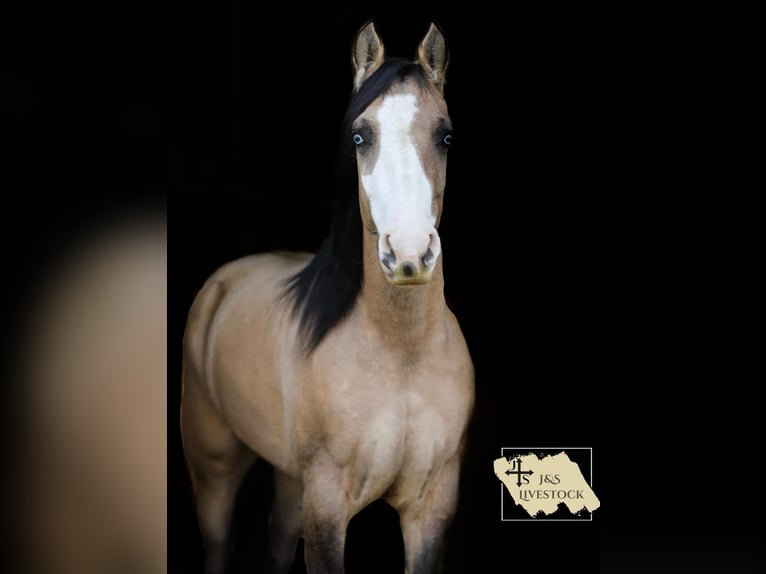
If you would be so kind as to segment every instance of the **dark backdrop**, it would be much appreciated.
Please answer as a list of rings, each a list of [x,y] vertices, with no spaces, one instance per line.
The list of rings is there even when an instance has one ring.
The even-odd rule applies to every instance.
[[[476,365],[477,404],[467,452],[460,508],[448,541],[449,572],[509,572],[529,569],[616,572],[732,568],[750,572],[761,559],[754,508],[727,504],[717,489],[738,483],[718,474],[722,453],[746,453],[756,425],[737,359],[748,348],[732,342],[727,306],[720,297],[728,264],[720,246],[723,220],[706,194],[710,169],[698,161],[701,104],[694,86],[709,49],[690,41],[684,18],[663,11],[497,10],[499,4],[391,3],[306,3],[275,6],[269,13],[252,3],[231,2],[177,14],[180,37],[168,69],[172,77],[170,152],[172,271],[177,282],[171,292],[170,405],[178,401],[178,362],[184,314],[204,278],[220,264],[241,254],[277,248],[316,249],[327,231],[330,178],[337,132],[351,86],[349,51],[354,32],[369,18],[375,18],[389,54],[411,56],[432,18],[443,27],[452,53],[446,93],[456,134],[450,157],[442,227],[447,297],[462,325]],[[500,522],[499,485],[490,465],[502,446],[593,446],[594,488],[603,505],[590,524]],[[198,572],[200,553],[172,410],[170,430],[171,571]],[[401,558],[395,515],[376,505],[351,525],[349,559],[359,572],[388,572]],[[269,485],[263,469],[247,481],[238,516],[239,564],[256,559],[264,527]]]
[[[200,573],[202,556],[178,432],[180,349],[185,313],[204,279],[220,264],[243,254],[273,249],[316,249],[329,227],[330,176],[339,124],[351,89],[350,46],[355,30],[373,17],[390,54],[411,56],[432,18],[443,27],[452,55],[446,94],[455,129],[441,229],[447,297],[460,321],[476,365],[477,404],[468,444],[459,511],[447,545],[449,572],[582,571],[754,571],[763,563],[761,515],[753,459],[761,426],[748,363],[757,347],[741,328],[750,321],[740,263],[732,256],[740,213],[726,202],[720,160],[708,150],[716,105],[710,70],[721,64],[716,19],[668,9],[528,9],[496,3],[358,2],[230,2],[177,4],[169,10],[55,8],[42,14],[27,6],[4,20],[13,41],[5,103],[17,220],[30,222],[22,241],[8,231],[5,265],[16,274],[106,209],[116,214],[139,198],[168,194],[170,258],[168,376],[169,573]],[[503,446],[593,446],[594,489],[603,504],[589,524],[500,522],[500,486],[491,469]],[[348,538],[350,572],[388,572],[402,561],[395,515],[377,504],[354,521]],[[267,469],[260,465],[245,482],[236,518],[236,572],[261,561],[270,484]]]

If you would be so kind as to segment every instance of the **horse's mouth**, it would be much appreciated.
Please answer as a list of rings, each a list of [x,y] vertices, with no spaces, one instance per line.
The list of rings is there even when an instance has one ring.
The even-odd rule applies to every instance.
[[[408,286],[423,285],[430,282],[432,275],[433,268],[425,269],[418,273],[407,275],[401,272],[393,272],[390,270],[384,268],[384,274],[391,285],[400,286]]]

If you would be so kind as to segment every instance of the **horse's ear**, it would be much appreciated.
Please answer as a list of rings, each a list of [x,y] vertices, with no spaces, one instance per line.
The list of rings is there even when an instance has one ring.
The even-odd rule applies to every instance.
[[[442,32],[434,23],[431,23],[428,31],[419,46],[417,54],[418,58],[418,63],[425,69],[433,83],[441,90],[446,82],[446,74],[449,58],[446,41]]]
[[[383,44],[375,29],[374,23],[370,21],[359,30],[356,36],[352,53],[352,62],[354,69],[354,89],[357,90],[368,77],[378,69],[383,62],[384,58],[384,49]]]

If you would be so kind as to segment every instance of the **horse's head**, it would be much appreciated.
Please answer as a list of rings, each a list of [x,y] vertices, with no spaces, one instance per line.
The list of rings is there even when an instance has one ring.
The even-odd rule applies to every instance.
[[[445,39],[433,23],[418,48],[416,62],[403,63],[397,60],[396,68],[385,58],[383,45],[373,24],[369,23],[360,30],[354,43],[352,58],[355,73],[354,87],[357,94],[367,90],[380,91],[379,81],[386,86],[353,121],[350,133],[356,152],[361,214],[365,230],[377,236],[378,260],[387,279],[397,285],[428,283],[441,253],[440,239],[437,231],[446,179],[447,151],[451,141],[451,123],[442,93],[448,61]]]

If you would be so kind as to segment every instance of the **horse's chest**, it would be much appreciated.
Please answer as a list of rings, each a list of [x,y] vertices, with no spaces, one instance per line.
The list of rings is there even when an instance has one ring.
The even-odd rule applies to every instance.
[[[415,496],[422,490],[434,472],[456,451],[459,439],[455,434],[456,425],[450,423],[438,405],[430,404],[418,392],[410,391],[380,402],[375,409],[357,428],[355,458],[351,465],[355,469],[352,489],[362,498],[377,498],[396,489],[398,496]]]
[[[368,501],[395,493],[396,498],[410,499],[426,491],[429,483],[445,463],[457,455],[471,399],[466,392],[465,373],[450,355],[445,353],[423,356],[416,362],[404,362],[398,354],[373,353],[369,354],[360,353],[352,360],[331,356],[331,360],[317,362],[314,381],[321,381],[302,396],[313,415],[313,425],[305,436],[322,438],[322,444],[312,443],[311,453],[317,447],[327,453],[337,468],[344,469],[344,488],[353,499]],[[343,348],[350,348],[352,341],[345,341]]]

